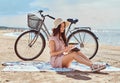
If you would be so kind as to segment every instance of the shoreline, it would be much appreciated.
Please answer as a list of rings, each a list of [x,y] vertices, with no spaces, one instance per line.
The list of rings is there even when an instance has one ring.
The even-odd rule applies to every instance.
[[[20,35],[20,33],[24,32],[24,31],[28,29],[21,29],[23,28],[19,29],[13,28],[14,29],[3,29],[3,31],[6,31],[7,30],[8,32],[9,33],[5,33],[4,35],[9,36],[15,36],[16,37]],[[108,42],[110,43],[103,42],[102,38],[101,41],[98,36],[98,41],[99,45],[109,46],[113,46],[120,47],[120,44],[117,43],[116,45],[115,42],[110,42],[112,43]],[[10,30],[12,32],[9,32]],[[95,34],[97,35],[96,32]],[[0,30],[2,30],[1,28]]]
[[[64,83],[68,82],[73,83],[80,83],[78,82],[85,83],[119,83],[120,81],[120,72],[103,72],[97,73],[83,72],[79,71],[69,72],[36,72],[4,72],[0,71],[0,83],[8,83],[6,82],[15,83],[39,83],[37,82],[44,83],[60,83],[60,82]],[[15,32],[14,31],[8,30],[0,30],[0,63],[3,62],[17,61],[21,61],[15,54],[14,49],[14,45],[16,38],[17,37],[5,36],[3,34],[11,32]],[[119,49],[120,51],[120,46],[116,46],[104,45],[100,44],[99,49],[97,55],[91,60],[94,62],[106,62],[111,65],[120,68],[120,54]],[[43,61],[48,62],[50,57],[48,49],[50,49],[46,46],[44,51],[41,56],[36,59],[38,61]],[[0,66],[0,70],[2,70],[4,68],[1,64]]]

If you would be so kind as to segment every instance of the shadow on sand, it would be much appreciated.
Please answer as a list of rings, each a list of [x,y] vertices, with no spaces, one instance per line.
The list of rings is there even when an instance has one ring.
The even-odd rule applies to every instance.
[[[89,80],[93,79],[89,77],[89,75],[94,74],[108,75],[108,73],[100,72],[96,72],[92,73],[94,72],[90,72],[84,71],[86,72],[76,70],[75,71],[63,72],[57,72],[57,74],[64,75],[66,75],[66,77],[71,78],[78,80]]]

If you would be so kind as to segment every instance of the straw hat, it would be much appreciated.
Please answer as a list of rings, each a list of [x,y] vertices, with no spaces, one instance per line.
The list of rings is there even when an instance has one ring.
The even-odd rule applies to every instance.
[[[54,28],[57,28],[61,23],[65,22],[67,28],[69,26],[70,22],[66,21],[64,21],[60,18],[56,18],[58,19],[55,19],[54,24]]]

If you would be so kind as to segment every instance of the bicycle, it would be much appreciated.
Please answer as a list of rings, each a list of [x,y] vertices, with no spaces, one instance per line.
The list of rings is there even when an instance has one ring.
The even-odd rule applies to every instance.
[[[50,36],[50,33],[47,28],[47,27],[44,22],[46,17],[48,17],[54,20],[55,18],[49,15],[44,15],[42,10],[40,10],[39,13],[41,17],[41,18],[36,16],[35,14],[28,14],[28,25],[30,28],[30,30],[28,30],[19,35],[15,42],[14,49],[17,56],[21,59],[26,61],[31,60],[33,60],[40,56],[42,52],[43,52],[46,45],[45,37],[46,36],[48,40]],[[78,19],[70,19],[70,18],[66,20],[70,22],[70,24],[66,31],[66,35],[68,39],[67,40],[68,44],[73,44],[79,46],[80,49],[82,53],[86,55],[89,59],[92,59],[96,54],[98,50],[98,39],[96,35],[92,32],[90,27],[76,27],[73,29],[71,29],[71,25],[76,24],[78,21]],[[43,35],[44,32],[45,36]]]

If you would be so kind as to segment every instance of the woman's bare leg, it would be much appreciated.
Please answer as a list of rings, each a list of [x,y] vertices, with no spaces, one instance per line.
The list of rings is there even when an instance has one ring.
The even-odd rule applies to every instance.
[[[84,64],[88,66],[92,66],[92,62],[87,60],[78,54],[81,54],[76,52],[72,52],[63,57],[63,59],[62,63],[63,67],[69,67],[70,63],[74,60],[78,61],[80,63]]]
[[[89,58],[85,56],[82,52],[78,51],[78,55],[79,55],[89,62],[92,63]]]

